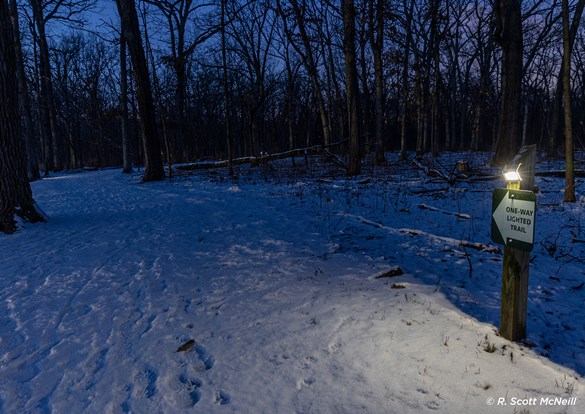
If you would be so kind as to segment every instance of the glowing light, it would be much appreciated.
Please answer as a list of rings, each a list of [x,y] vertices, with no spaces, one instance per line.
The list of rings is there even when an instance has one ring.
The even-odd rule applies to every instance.
[[[521,177],[519,173],[519,169],[521,165],[520,163],[517,168],[515,170],[513,169],[506,169],[502,172],[505,178],[508,182],[517,182],[522,181]]]

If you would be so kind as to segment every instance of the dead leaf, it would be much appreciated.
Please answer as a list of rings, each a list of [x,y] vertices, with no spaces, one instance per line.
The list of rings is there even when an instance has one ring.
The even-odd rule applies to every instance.
[[[190,349],[196,343],[194,339],[191,339],[179,347],[176,351],[177,352],[184,352]]]
[[[403,275],[404,271],[398,266],[395,266],[381,274],[375,277],[376,279],[393,277]]]

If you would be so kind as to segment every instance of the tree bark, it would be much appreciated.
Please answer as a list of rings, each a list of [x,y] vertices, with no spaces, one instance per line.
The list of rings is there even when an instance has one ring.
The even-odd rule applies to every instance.
[[[375,30],[372,30],[371,46],[373,51],[374,59],[375,83],[375,108],[376,112],[375,117],[375,164],[384,164],[386,161],[384,151],[384,139],[383,135],[384,129],[384,90],[383,67],[383,59],[384,21],[384,0],[376,0],[375,9],[373,4],[370,5],[371,9],[371,14],[375,16],[370,19],[374,26]]]
[[[348,175],[351,176],[359,175],[361,171],[360,124],[359,91],[356,61],[355,38],[355,9],[353,0],[343,0],[342,6],[343,24],[343,41],[345,68],[347,108],[350,134]]]
[[[498,134],[495,151],[492,161],[493,165],[502,166],[513,158],[517,150],[522,131],[521,106],[523,43],[521,12],[521,3],[517,0],[496,0],[494,4],[494,10],[496,22],[495,40],[500,46],[502,50],[502,80],[501,86],[502,92],[500,118],[498,128]]]
[[[408,77],[410,57],[410,46],[412,34],[412,19],[414,4],[414,0],[410,0],[410,5],[407,10],[406,0],[404,0],[404,9],[408,11],[406,15],[406,30],[405,49],[403,57],[401,78],[402,80],[402,89],[400,103],[401,108],[400,111],[401,137],[401,154],[400,156],[401,160],[406,160],[407,156],[406,129],[406,115],[409,91],[409,86]]]
[[[45,134],[46,146],[51,150],[46,152],[52,156],[52,160],[47,158],[45,168],[47,171],[51,169],[55,171],[59,171],[63,169],[63,146],[57,130],[57,121],[56,116],[50,60],[49,49],[47,41],[45,26],[45,18],[42,5],[41,0],[30,0],[30,4],[33,11],[33,17],[37,32],[37,39],[39,48],[40,58],[41,94],[41,111],[45,113],[42,116],[45,123]]]
[[[277,4],[280,16],[283,20],[285,30],[290,41],[293,46],[302,59],[311,80],[313,90],[317,103],[319,109],[321,124],[323,132],[324,145],[330,145],[330,129],[329,120],[318,77],[318,73],[313,54],[313,49],[310,43],[309,37],[306,31],[304,22],[305,20],[297,0],[290,1],[301,38],[303,50],[295,42],[293,36],[288,27],[287,14],[283,9],[279,0],[277,0]]]
[[[564,119],[565,125],[564,129],[565,139],[565,181],[564,202],[576,202],[574,168],[573,139],[572,119],[571,96],[570,76],[571,70],[571,49],[569,27],[569,9],[568,0],[562,0],[563,30],[563,89]]]
[[[233,152],[231,134],[231,122],[230,91],[228,75],[227,58],[226,29],[226,6],[227,0],[221,0],[221,42],[222,64],[222,78],[223,88],[224,110],[225,135],[227,154],[229,165],[229,175],[234,177],[234,171],[232,163],[233,157]]]
[[[439,64],[440,52],[439,47],[440,43],[439,26],[439,6],[440,0],[433,0],[431,7],[431,17],[430,40],[431,47],[429,55],[429,61],[432,56],[432,61],[434,80],[431,93],[431,115],[430,148],[433,162],[434,164],[434,158],[439,154],[439,132],[438,123],[439,87],[441,79],[441,76]]]
[[[128,84],[126,42],[124,23],[125,22],[121,21],[120,36],[120,100],[121,112],[120,116],[122,141],[123,165],[123,173],[132,173],[132,164],[130,146],[129,127],[128,104]]]
[[[552,103],[550,124],[548,134],[547,151],[550,156],[555,156],[559,145],[561,106],[563,99],[563,85],[564,63],[563,63],[559,71],[557,78],[557,83],[553,103]],[[579,0],[576,6],[569,33],[568,43],[570,52],[572,51],[577,32],[583,13],[585,6],[585,0]]]
[[[16,55],[14,45],[14,33],[6,0],[0,0],[0,94],[1,98],[0,103],[0,231],[6,233],[13,233],[16,229],[15,215],[19,216],[25,220],[33,222],[45,220],[36,210],[27,174],[27,167],[25,150],[22,138],[18,97],[18,85],[16,75],[17,70]]]
[[[143,145],[145,160],[145,168],[143,181],[156,181],[164,179],[164,171],[162,162],[160,142],[157,130],[155,113],[152,95],[152,91],[146,58],[142,43],[140,29],[134,0],[116,0],[118,10],[120,17],[124,22],[124,26],[126,33],[126,39],[130,53],[136,85],[138,106],[140,114],[140,122],[142,131]]]
[[[40,180],[40,175],[38,153],[38,147],[34,131],[31,104],[24,68],[24,64],[22,52],[22,47],[20,39],[20,32],[16,0],[10,0],[11,21],[13,26],[16,64],[16,73],[18,84],[19,93],[22,117],[22,124],[27,156],[27,168],[29,181]]]

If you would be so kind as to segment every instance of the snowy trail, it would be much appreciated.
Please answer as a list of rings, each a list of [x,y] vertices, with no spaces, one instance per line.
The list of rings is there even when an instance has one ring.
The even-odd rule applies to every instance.
[[[168,183],[139,184],[115,170],[55,177],[35,184],[36,199],[52,219],[0,240],[0,375],[0,412],[173,413],[177,412],[292,413],[326,413],[513,412],[513,407],[491,407],[485,404],[488,397],[584,396],[580,377],[516,344],[510,344],[495,335],[493,326],[479,322],[451,304],[437,284],[442,265],[453,274],[468,265],[463,258],[454,265],[441,258],[454,252],[434,253],[430,245],[368,226],[358,228],[350,221],[339,225],[336,212],[326,219],[314,217],[314,204],[300,201],[294,190],[274,191],[269,187],[211,183],[200,176]],[[354,244],[353,230],[368,243],[382,243],[392,253],[382,258]],[[394,280],[372,278],[395,263],[405,265],[406,274]],[[175,351],[192,338],[197,342],[185,352]],[[578,407],[557,407],[557,412],[582,412]],[[530,413],[551,412],[544,407],[530,407]],[[340,227],[346,233],[332,237],[330,229]],[[494,353],[483,351],[490,344],[498,349]]]
[[[104,183],[100,172],[88,181],[81,175],[56,179],[55,194],[47,194],[56,205],[46,206],[41,195],[38,199],[52,219],[48,224],[36,227],[34,244],[24,233],[16,235],[22,245],[16,251],[26,251],[27,260],[4,267],[3,272],[13,280],[17,290],[3,291],[0,300],[12,309],[6,327],[14,327],[13,340],[3,338],[2,346],[11,346],[5,362],[17,361],[20,367],[16,377],[9,380],[18,396],[9,398],[12,402],[25,401],[24,409],[38,408],[42,411],[63,408],[101,411],[90,402],[99,394],[109,395],[110,406],[147,413],[165,409],[166,403],[157,392],[157,384],[171,389],[171,405],[178,399],[181,408],[198,403],[201,379],[188,377],[188,371],[207,371],[213,367],[213,356],[200,344],[187,362],[173,355],[173,363],[186,372],[178,375],[178,383],[166,384],[175,373],[166,373],[148,360],[159,351],[148,347],[153,339],[158,349],[166,341],[167,351],[175,350],[182,340],[208,331],[209,321],[190,322],[194,314],[215,315],[229,307],[230,298],[251,296],[258,300],[273,288],[273,281],[265,278],[286,273],[289,244],[273,236],[291,231],[286,216],[279,220],[283,227],[267,226],[262,217],[276,213],[275,208],[268,206],[269,212],[241,209],[226,210],[225,203],[237,206],[242,195],[234,189],[226,187],[221,194],[213,194],[201,188],[189,188],[191,183],[178,184],[179,189],[194,195],[184,199],[158,185],[143,186],[120,179]],[[77,200],[66,191],[77,178],[83,180]],[[274,268],[271,275],[259,274],[253,269],[266,265]],[[226,393],[217,391],[220,404],[230,400]],[[125,372],[114,369],[118,365],[135,367]],[[65,355],[68,368],[65,372],[59,362]],[[71,395],[77,395],[76,405],[71,407]]]

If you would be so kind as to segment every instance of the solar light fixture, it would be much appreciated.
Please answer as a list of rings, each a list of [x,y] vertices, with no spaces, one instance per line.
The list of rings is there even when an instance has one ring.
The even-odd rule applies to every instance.
[[[519,169],[522,164],[520,163],[515,169],[507,167],[508,168],[504,168],[503,172],[502,172],[506,181],[511,182],[518,182],[522,181],[521,177],[519,173]]]

